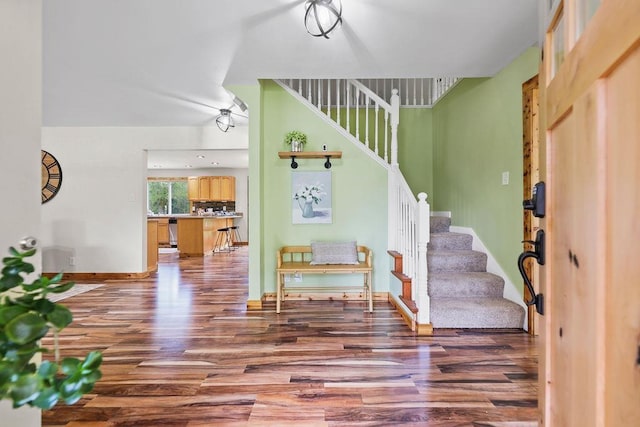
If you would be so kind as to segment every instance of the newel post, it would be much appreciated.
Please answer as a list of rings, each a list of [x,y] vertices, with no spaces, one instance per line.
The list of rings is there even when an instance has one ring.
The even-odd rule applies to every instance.
[[[430,299],[428,295],[428,279],[427,256],[427,246],[430,239],[430,207],[427,201],[427,194],[423,192],[418,194],[418,216],[417,220],[418,242],[418,267],[416,285],[416,304],[418,307],[418,317],[417,322],[420,324],[430,324]]]
[[[392,92],[390,106],[391,104],[391,165],[398,165],[398,142],[397,133],[399,122],[399,118],[400,98],[398,94],[398,89],[393,89]]]

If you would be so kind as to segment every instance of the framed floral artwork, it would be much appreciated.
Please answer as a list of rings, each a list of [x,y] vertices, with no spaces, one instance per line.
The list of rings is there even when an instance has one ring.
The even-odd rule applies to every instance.
[[[292,224],[332,224],[332,218],[331,171],[308,171],[302,172],[294,171],[292,175]]]

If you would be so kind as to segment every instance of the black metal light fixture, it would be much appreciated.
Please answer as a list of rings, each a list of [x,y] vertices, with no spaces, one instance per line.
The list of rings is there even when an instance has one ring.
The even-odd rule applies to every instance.
[[[342,20],[341,16],[342,10],[341,0],[307,0],[305,6],[306,10],[304,20],[305,26],[309,34],[315,37],[320,37],[329,38],[329,33],[341,25]]]
[[[224,132],[227,132],[229,128],[231,128],[235,126],[234,122],[231,116],[231,110],[227,109],[220,109],[220,113],[216,119],[216,123],[219,129]]]

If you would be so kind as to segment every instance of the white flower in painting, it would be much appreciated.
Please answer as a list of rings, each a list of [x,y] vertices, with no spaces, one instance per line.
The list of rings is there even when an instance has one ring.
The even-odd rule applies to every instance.
[[[322,196],[326,195],[326,192],[323,191],[324,188],[323,184],[317,183],[313,185],[301,185],[296,192],[292,198],[300,203],[302,201],[305,203],[311,201],[317,204],[322,200]]]

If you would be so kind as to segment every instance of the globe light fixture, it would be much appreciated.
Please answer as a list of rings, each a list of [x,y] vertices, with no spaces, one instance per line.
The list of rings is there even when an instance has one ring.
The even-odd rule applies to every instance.
[[[231,128],[235,126],[235,125],[231,116],[231,111],[228,109],[220,109],[220,113],[216,119],[216,123],[218,127],[221,131],[226,132]]]
[[[341,15],[342,11],[341,0],[307,0],[305,7],[305,13],[304,22],[308,33],[315,37],[320,37],[329,38],[329,33],[340,26],[342,21]]]

